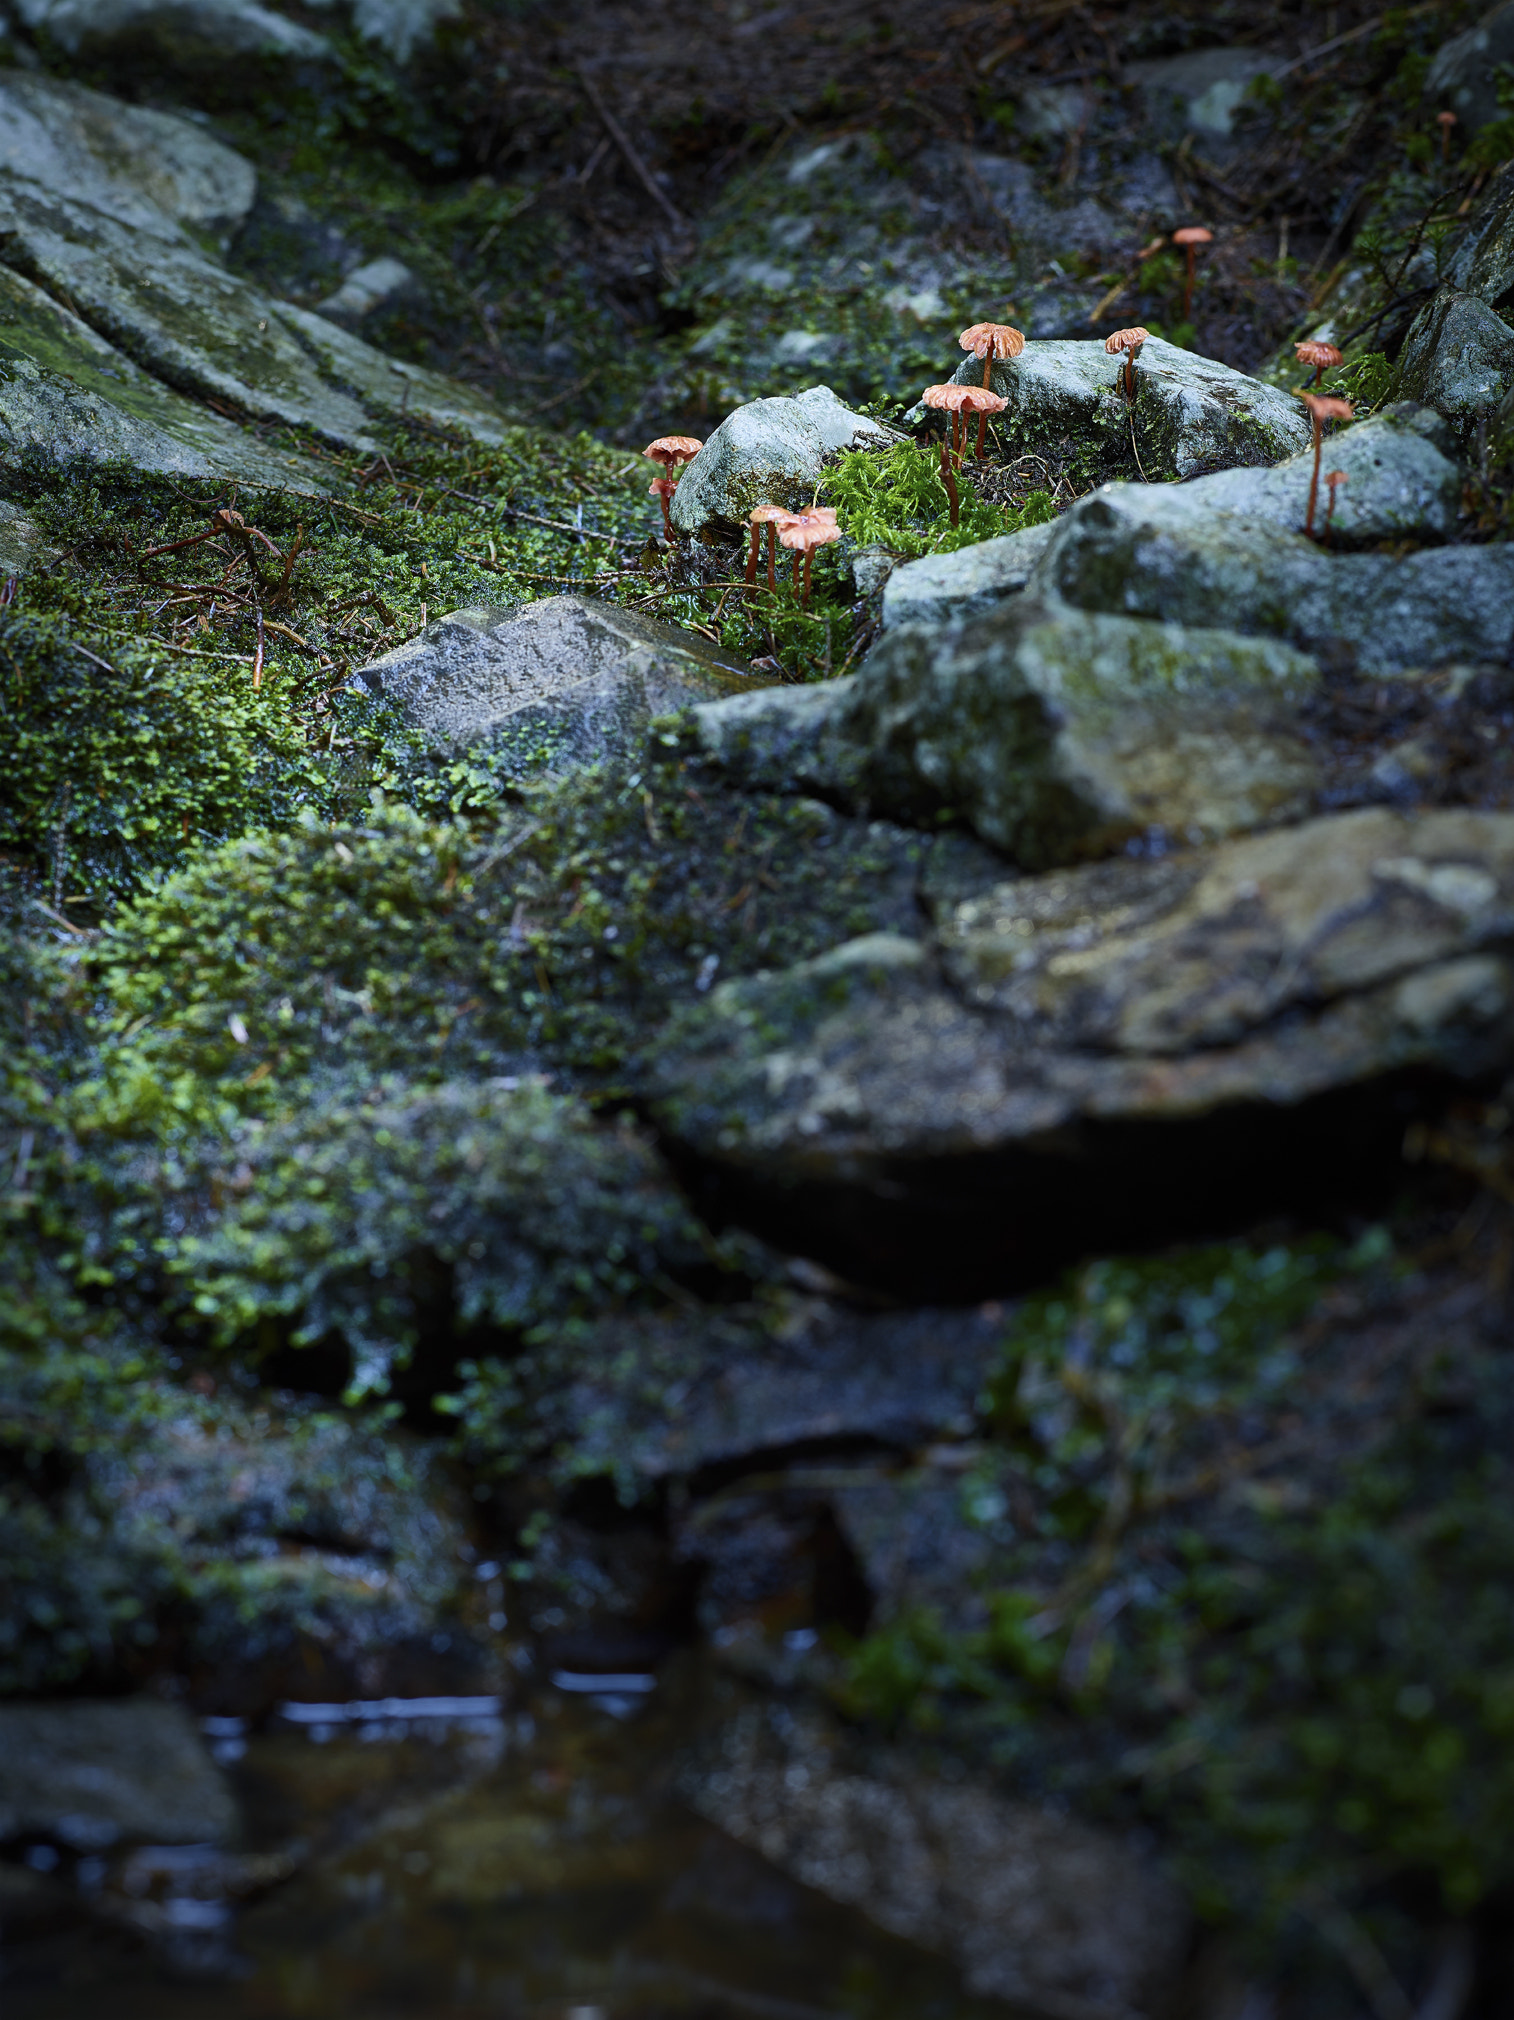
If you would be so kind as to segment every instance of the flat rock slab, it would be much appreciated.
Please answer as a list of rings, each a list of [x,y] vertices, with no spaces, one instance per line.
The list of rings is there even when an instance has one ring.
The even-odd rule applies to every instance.
[[[39,457],[58,464],[125,462],[147,473],[191,476],[227,476],[247,483],[318,493],[331,490],[331,476],[312,460],[276,448],[151,377],[79,318],[8,267],[0,266],[0,466]]]
[[[501,445],[515,432],[488,397],[426,368],[388,356],[322,315],[280,301],[273,304],[278,317],[315,359],[329,380],[356,393],[370,411],[388,420],[419,418],[489,446]]]
[[[335,63],[334,51],[326,38],[256,0],[18,0],[16,11],[30,30],[44,33],[70,56],[183,76],[214,87],[220,97],[244,95],[293,65],[306,69]]]
[[[351,684],[399,704],[409,722],[441,745],[459,746],[485,739],[512,744],[526,768],[588,762],[631,746],[654,716],[762,684],[747,665],[694,634],[591,599],[563,595],[513,610],[483,606],[459,610],[433,622],[413,640],[360,669]]]
[[[1116,384],[1121,368],[1098,341],[1029,342],[1019,358],[992,366],[991,384],[1009,403],[997,422],[1008,440],[1039,449],[1049,442],[1075,444],[1098,465],[1128,465],[1134,452],[1148,479],[1188,478],[1232,466],[1273,464],[1306,448],[1311,435],[1297,400],[1281,390],[1154,337],[1145,342],[1137,367],[1137,392],[1133,406]],[[982,384],[982,362],[967,357],[953,375],[955,383]]]
[[[36,71],[0,70],[0,169],[40,185],[43,190],[87,204],[125,226],[174,240],[186,231],[224,243],[248,216],[256,196],[257,178],[252,164],[188,119],[134,105]]]
[[[1025,595],[959,627],[904,626],[886,633],[858,674],[813,690],[782,689],[698,709],[695,724],[704,748],[730,771],[767,787],[794,787],[897,818],[921,821],[953,809],[989,844],[1032,869],[1102,853],[1151,830],[1198,841],[1305,812],[1318,782],[1316,764],[1294,717],[1318,679],[1314,664],[1291,650],[1225,632],[1094,617]]]
[[[674,526],[691,534],[743,526],[754,506],[767,501],[797,510],[811,503],[828,456],[849,448],[884,448],[902,439],[896,432],[847,410],[829,388],[820,385],[796,396],[761,399],[738,408],[721,423],[682,472],[670,508]]]
[[[1235,1182],[1256,1117],[1270,1111],[1279,1141],[1307,1141],[1312,1100],[1419,1068],[1466,1078],[1505,1068],[1514,1054],[1514,815],[1459,811],[1406,815],[1375,809],[1327,817],[1187,856],[1116,862],[1007,882],[941,902],[932,942],[877,934],[775,976],[722,984],[668,1043],[652,1073],[656,1113],[669,1134],[709,1159],[790,1182],[873,1183],[898,1166],[1013,1152],[1005,1209],[1029,1230],[1079,1207],[1107,1158],[1114,1169],[1132,1142],[1155,1171],[1163,1140],[1191,1183],[1204,1183],[1204,1152]],[[1231,1119],[1208,1136],[1192,1127],[1208,1115]],[[1403,1131],[1387,1105],[1391,1141]],[[1139,1196],[1121,1207],[1139,1220]]]
[[[122,1700],[0,1704],[0,1840],[35,1835],[81,1851],[99,1851],[124,1839],[166,1844],[222,1842],[236,1832],[237,1808],[189,1717],[180,1709],[147,1697]]]
[[[972,1994],[1012,2001],[1015,2009],[1067,2020],[1135,2020],[1169,2010],[1182,1972],[1190,1922],[1180,1892],[1148,1857],[1114,1834],[1000,1795],[975,1780],[952,1783],[886,1753],[856,1758],[817,1718],[782,1709],[746,1711],[726,1726],[681,1778],[681,1791],[697,1810],[804,1884],[866,1912],[881,1928],[955,1959]]]
[[[1055,520],[946,554],[929,555],[893,568],[884,586],[880,619],[885,630],[901,624],[938,624],[965,620],[1022,591],[1055,530]]]
[[[1034,588],[1078,607],[1198,626],[1222,621],[1235,632],[1284,638],[1305,652],[1345,662],[1372,676],[1455,662],[1503,661],[1514,647],[1514,547],[1507,545],[1441,547],[1409,555],[1335,553],[1301,535],[1236,512],[1197,512],[1180,487],[1109,484],[1080,501],[1062,518],[1037,570]]]

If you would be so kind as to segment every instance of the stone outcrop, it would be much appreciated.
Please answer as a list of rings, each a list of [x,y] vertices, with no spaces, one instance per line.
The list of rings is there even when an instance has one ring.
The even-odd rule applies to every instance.
[[[899,438],[893,431],[848,411],[828,387],[817,386],[792,398],[764,398],[737,408],[725,418],[682,472],[670,507],[673,524],[690,534],[741,527],[756,503],[771,502],[798,510],[812,501],[828,457],[848,448],[883,447]]]

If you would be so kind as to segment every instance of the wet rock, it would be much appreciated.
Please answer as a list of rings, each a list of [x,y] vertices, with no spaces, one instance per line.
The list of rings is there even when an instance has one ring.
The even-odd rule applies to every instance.
[[[121,101],[36,71],[0,71],[0,170],[40,185],[44,190],[85,204],[130,228],[177,239],[185,231],[224,245],[244,222],[255,200],[257,181],[253,165],[191,121]]]
[[[402,261],[386,256],[365,263],[348,274],[339,288],[316,305],[316,314],[351,329],[376,310],[389,308],[417,289],[416,275]]]
[[[1226,834],[1303,810],[1316,784],[1315,763],[1291,717],[1316,680],[1313,664],[1296,654],[1218,631],[1086,617],[1038,599],[1020,598],[958,628],[907,626],[886,633],[857,675],[818,690],[829,703],[789,700],[791,690],[697,710],[698,735],[729,769],[768,786],[790,783],[900,818],[921,819],[952,808],[985,840],[1030,868],[1100,852],[1152,827],[1194,838]]]
[[[311,460],[279,449],[174,391],[145,372],[78,317],[10,269],[0,265],[0,466],[39,456],[60,464],[123,461],[142,471],[169,475],[228,476],[244,482],[315,492],[331,489],[330,476]]]
[[[1189,52],[1181,55],[1133,63],[1127,66],[1125,75],[1144,90],[1152,116],[1176,137],[1185,127],[1210,143],[1231,138],[1236,113],[1256,79],[1282,70],[1286,60],[1248,47],[1224,47]]]
[[[372,448],[367,416],[357,401],[323,379],[315,363],[280,319],[271,298],[186,244],[173,244],[129,228],[90,208],[16,181],[0,185],[0,230],[10,234],[6,257],[51,293],[68,299],[99,330],[143,367],[181,390],[228,403],[245,414],[295,423],[346,446]]]
[[[336,61],[328,39],[255,0],[16,0],[16,12],[29,30],[44,35],[67,55],[84,61],[185,78],[228,98],[237,98],[289,71],[324,67]]]
[[[370,411],[392,421],[416,417],[490,446],[502,445],[511,431],[490,398],[428,369],[390,357],[323,316],[277,300],[269,306],[302,348],[312,354],[329,381],[356,393]]]
[[[1117,386],[1118,365],[1097,341],[1030,342],[1018,359],[993,366],[991,386],[1010,403],[998,422],[1009,441],[1039,448],[1048,441],[1075,445],[1098,465],[1129,463],[1133,446],[1148,479],[1186,478],[1233,466],[1271,464],[1308,446],[1309,430],[1297,401],[1286,392],[1154,337],[1145,343],[1137,368],[1137,395],[1133,408]],[[969,356],[953,374],[955,383],[981,383],[982,364]]]
[[[760,502],[773,502],[797,509],[811,502],[828,456],[852,447],[880,448],[901,439],[893,430],[849,412],[828,387],[818,386],[792,398],[763,398],[738,408],[721,423],[680,476],[670,510],[676,528],[689,534],[744,525],[750,510]]]
[[[0,1705],[0,1840],[32,1835],[81,1851],[99,1851],[123,1839],[175,1844],[225,1841],[237,1828],[236,1805],[188,1716],[178,1708],[151,1698]]]
[[[38,526],[16,506],[0,499],[0,575],[21,575],[50,558],[57,551],[48,546]]]
[[[893,569],[883,593],[882,622],[885,629],[902,624],[938,624],[964,620],[1023,590],[1056,527],[1054,521],[949,553],[926,556]]]
[[[960,1158],[981,1172],[983,1153],[1016,1153],[996,1168],[1002,1264],[1072,1213],[1083,1245],[1106,1184],[1128,1242],[1146,1214],[1133,1170],[1178,1172],[1159,1202],[1169,1239],[1190,1186],[1232,1195],[1267,1175],[1244,1151],[1248,1134],[1270,1143],[1271,1170],[1292,1196],[1317,1176],[1283,1150],[1311,1139],[1310,1103],[1417,1068],[1468,1078],[1508,1065],[1514,989],[1514,815],[1461,812],[1406,815],[1375,809],[1328,817],[1191,856],[1113,863],[1008,882],[940,903],[935,943],[874,936],[772,977],[722,984],[668,1042],[654,1070],[657,1111],[668,1132],[712,1160],[797,1181],[870,1186],[890,1176]],[[1381,1095],[1390,1145],[1403,1130],[1391,1098]],[[1326,1159],[1353,1156],[1348,1132],[1336,1133]]]
[[[1410,328],[1399,357],[1398,382],[1404,393],[1445,415],[1464,439],[1473,433],[1479,420],[1491,420],[1514,384],[1514,329],[1478,298],[1445,289],[1421,311]]]
[[[1487,186],[1452,261],[1446,277],[1450,287],[1478,298],[1501,315],[1507,315],[1514,306],[1514,178],[1506,169]]]
[[[794,1877],[837,1900],[861,1907],[881,1927],[955,1959],[972,1994],[1005,1999],[1052,2020],[1132,2020],[1167,2009],[1175,1993],[1185,1957],[1189,1919],[1180,1894],[1149,1858],[1117,1836],[1006,1798],[981,1783],[930,1778],[896,1755],[851,1759],[830,1728],[777,1707],[740,1713],[683,1781],[683,1792],[700,1812]]]
[[[1435,109],[1454,109],[1466,131],[1473,131],[1499,116],[1501,110],[1497,93],[1498,66],[1514,61],[1514,5],[1505,4],[1484,15],[1474,26],[1444,44],[1432,63],[1424,84],[1424,100]]]
[[[589,599],[564,594],[515,610],[483,606],[456,611],[432,623],[418,637],[362,668],[351,685],[398,702],[410,722],[440,743],[460,745],[486,737],[518,746],[524,767],[590,761],[633,744],[652,717],[749,686],[759,679],[745,664],[692,633]]]
[[[460,0],[353,0],[352,22],[355,33],[364,40],[376,44],[398,65],[405,65],[417,50],[433,41],[440,24],[457,18],[462,12]]]
[[[1432,403],[1422,406],[1406,401],[1328,438],[1322,455],[1322,471],[1341,470],[1348,477],[1329,520],[1332,549],[1407,537],[1431,540],[1451,539],[1456,529],[1463,478],[1453,457],[1454,439]],[[1271,468],[1250,467],[1217,472],[1162,491],[1174,511],[1190,510],[1195,526],[1202,526],[1218,511],[1300,532],[1305,524],[1313,466],[1312,449]],[[1316,524],[1322,524],[1329,496],[1321,489]]]
[[[1299,534],[1232,512],[1197,513],[1181,488],[1111,484],[1081,500],[1064,516],[1038,570],[1035,587],[1078,607],[1202,625],[1221,615],[1236,632],[1284,637],[1304,651],[1345,661],[1372,675],[1455,661],[1502,661],[1514,643],[1514,549],[1501,546],[1435,548],[1400,558],[1382,554],[1336,554]]]

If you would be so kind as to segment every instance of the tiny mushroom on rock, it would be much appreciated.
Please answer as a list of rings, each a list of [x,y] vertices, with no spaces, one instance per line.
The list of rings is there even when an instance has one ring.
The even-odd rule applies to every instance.
[[[796,589],[800,583],[799,564],[801,552],[804,560],[801,607],[807,607],[810,595],[812,554],[816,547],[836,541],[841,537],[836,510],[829,508],[813,507],[803,513],[786,515],[786,523],[779,524],[778,537],[781,544],[794,551],[794,582]]]
[[[1313,537],[1324,423],[1333,420],[1352,420],[1355,410],[1349,401],[1335,397],[1304,393],[1300,397],[1309,412],[1313,434],[1314,458],[1305,528],[1306,535]]]
[[[1437,124],[1440,129],[1440,147],[1441,159],[1443,163],[1447,160],[1451,129],[1458,123],[1458,117],[1455,112],[1447,109],[1437,115]]]
[[[669,510],[669,500],[676,488],[676,470],[696,456],[704,445],[698,438],[680,436],[669,436],[655,439],[642,453],[645,457],[662,465],[664,474],[653,480],[648,493],[658,497],[662,507],[666,532],[670,542],[674,536]]]
[[[1326,474],[1325,481],[1329,494],[1325,519],[1324,532],[1328,536],[1337,502],[1337,495],[1340,488],[1349,482],[1348,473],[1337,469]]]
[[[1123,356],[1124,361],[1122,374],[1124,389],[1128,399],[1134,400],[1136,389],[1134,366],[1149,333],[1144,327],[1137,326],[1115,332],[1105,341],[1105,352],[1112,356]]]
[[[1316,340],[1304,340],[1295,344],[1295,353],[1299,362],[1314,369],[1314,386],[1318,386],[1323,371],[1338,366],[1342,362],[1343,354],[1337,346],[1327,342]]]
[[[749,525],[751,529],[751,546],[745,580],[749,587],[755,584],[760,547],[762,526],[767,526],[768,586],[771,591],[776,588],[775,562],[776,554],[776,538],[778,529],[796,516],[786,508],[770,503],[760,503],[749,514]]]
[[[1017,358],[1024,351],[1026,340],[1023,333],[1009,325],[985,322],[975,324],[961,332],[958,340],[961,348],[983,361],[983,388],[989,388],[993,361]]]
[[[1172,242],[1184,249],[1187,260],[1184,299],[1184,319],[1191,319],[1192,299],[1195,280],[1197,247],[1212,243],[1213,233],[1203,226],[1188,226],[1175,231],[1172,236]]]

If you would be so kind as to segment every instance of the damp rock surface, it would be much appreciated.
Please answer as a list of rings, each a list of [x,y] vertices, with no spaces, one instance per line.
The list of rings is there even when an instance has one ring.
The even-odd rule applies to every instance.
[[[439,743],[457,745],[508,734],[552,763],[590,761],[612,750],[626,750],[652,717],[748,687],[761,689],[760,675],[697,635],[591,599],[562,595],[517,609],[478,607],[459,610],[433,622],[414,639],[358,671],[363,688],[398,703],[409,722]]]
[[[1514,330],[1503,317],[1474,295],[1444,289],[1420,313],[1411,326],[1398,361],[1399,382],[1404,394],[1441,412],[1464,438],[1474,432],[1478,422],[1492,419],[1514,385]]]
[[[755,505],[769,501],[798,510],[812,501],[828,456],[853,447],[883,447],[899,438],[895,431],[848,411],[828,387],[817,386],[795,396],[758,399],[734,410],[718,425],[696,456],[681,472],[670,509],[674,525],[686,534],[742,525]]]
[[[929,555],[894,568],[884,584],[881,613],[884,629],[903,624],[935,624],[963,621],[1022,591],[1054,532],[1055,520],[946,554]]]
[[[36,1836],[81,1852],[97,1852],[125,1839],[170,1844],[224,1841],[237,1830],[237,1806],[209,1756],[191,1718],[180,1708],[148,1697],[0,1704],[0,1838]]]

